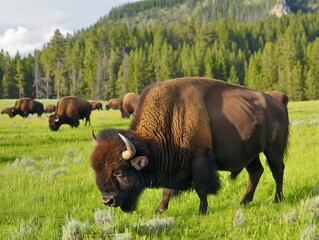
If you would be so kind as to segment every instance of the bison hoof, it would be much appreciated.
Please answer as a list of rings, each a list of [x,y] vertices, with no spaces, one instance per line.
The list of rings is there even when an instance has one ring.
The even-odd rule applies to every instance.
[[[276,194],[274,200],[277,204],[278,203],[282,201],[283,199],[283,195],[281,194]]]
[[[161,207],[157,208],[155,212],[156,214],[160,214],[168,209],[166,208],[159,208]]]

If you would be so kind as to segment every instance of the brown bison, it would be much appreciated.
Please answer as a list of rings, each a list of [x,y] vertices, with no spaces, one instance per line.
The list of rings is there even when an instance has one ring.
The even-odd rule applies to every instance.
[[[133,114],[136,109],[138,105],[139,97],[139,95],[134,93],[128,93],[124,96],[123,103],[120,108],[121,112],[121,117],[124,118],[128,118]]]
[[[102,195],[103,204],[113,207],[119,207],[126,212],[133,211],[136,207],[138,198],[145,187],[163,187],[167,190],[184,190],[194,187],[200,199],[199,212],[204,215],[208,209],[207,195],[217,193],[221,186],[217,170],[230,171],[233,175],[245,168],[249,176],[249,182],[241,203],[247,203],[253,200],[255,189],[264,170],[259,158],[259,153],[264,153],[276,184],[275,201],[281,201],[283,197],[283,191],[284,157],[289,135],[288,113],[285,106],[269,95],[240,86],[226,83],[222,81],[196,77],[168,80],[151,86],[145,89],[140,97],[138,108],[128,130],[116,129],[103,129],[98,136],[92,135],[96,142],[96,146],[91,156],[91,163],[96,175],[96,183]]]
[[[13,117],[19,115],[22,117],[28,117],[30,113],[31,114],[35,114],[35,112],[38,116],[39,118],[43,113],[43,104],[37,101],[30,98],[20,98],[15,102],[15,106],[11,108],[11,114],[8,116]]]
[[[94,101],[93,101],[91,102],[90,102],[92,106],[92,110],[102,110],[102,103]]]
[[[56,105],[48,104],[50,105],[46,105],[45,109],[44,107],[44,112],[47,113],[52,113],[56,111]]]
[[[278,91],[267,91],[269,92],[264,92],[267,94],[271,96],[276,99],[287,107],[288,103],[289,100],[287,95],[285,93]]]
[[[11,118],[12,116],[11,117],[12,113],[12,108],[7,107],[5,108],[1,111],[1,114],[8,114]]]
[[[123,99],[119,98],[113,98],[115,99],[110,99],[106,105],[106,110],[112,109],[116,110],[120,109],[120,108],[123,103]]]
[[[49,126],[51,130],[56,131],[57,131],[62,124],[67,124],[71,126],[72,127],[78,127],[79,125],[79,119],[84,119],[85,117],[85,125],[86,125],[88,121],[90,126],[90,116],[92,109],[92,104],[87,101],[77,97],[63,97],[58,101],[56,110],[55,114],[49,116]]]

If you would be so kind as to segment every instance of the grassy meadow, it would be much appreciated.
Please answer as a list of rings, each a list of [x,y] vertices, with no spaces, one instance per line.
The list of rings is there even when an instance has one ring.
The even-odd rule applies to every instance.
[[[231,181],[227,172],[220,172],[223,188],[216,196],[209,196],[209,213],[203,217],[198,214],[199,199],[194,191],[187,191],[173,198],[167,211],[158,216],[154,213],[161,196],[161,189],[146,189],[142,195],[136,212],[130,214],[124,213],[119,209],[109,208],[102,205],[100,194],[95,184],[94,173],[90,165],[90,155],[94,147],[90,132],[92,127],[96,132],[104,128],[127,128],[131,120],[121,119],[119,111],[93,111],[91,117],[91,127],[85,127],[82,120],[78,128],[72,128],[67,125],[62,125],[58,132],[49,131],[47,116],[38,117],[34,115],[27,118],[16,117],[11,119],[6,115],[0,115],[0,239],[176,239],[279,239],[319,239],[319,101],[310,101],[306,102],[290,102],[288,106],[291,124],[289,152],[285,161],[286,165],[284,180],[284,201],[278,204],[273,203],[275,184],[268,166],[262,157],[265,170],[257,188],[253,202],[245,206],[238,205],[245,190],[248,178],[247,174],[244,170],[235,181]],[[0,100],[0,109],[14,105],[14,100]],[[39,100],[45,104],[57,102],[53,100]]]

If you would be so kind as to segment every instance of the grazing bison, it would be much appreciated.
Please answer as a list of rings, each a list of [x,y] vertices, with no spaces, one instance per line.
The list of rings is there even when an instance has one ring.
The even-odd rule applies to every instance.
[[[56,111],[56,105],[54,105],[48,104],[50,105],[46,105],[45,109],[44,107],[44,112],[47,113],[52,113]]]
[[[1,114],[8,114],[11,118],[12,116],[12,108],[7,107],[5,108],[1,111]]]
[[[136,208],[138,198],[145,187],[163,187],[167,190],[184,190],[194,187],[200,199],[199,212],[204,215],[208,209],[207,195],[217,193],[221,186],[217,170],[228,171],[235,175],[245,167],[249,176],[249,182],[241,203],[247,203],[253,200],[254,193],[260,178],[264,170],[259,158],[259,153],[264,153],[276,184],[275,201],[281,201],[283,197],[282,189],[283,185],[284,164],[283,160],[288,140],[289,129],[287,108],[282,104],[267,94],[221,81],[197,77],[199,78],[185,78],[169,80],[153,85],[145,89],[140,97],[138,108],[128,130],[114,129],[103,129],[97,137],[91,133],[97,144],[91,156],[91,163],[96,175],[96,183],[102,195],[103,204],[113,207],[119,207],[126,212],[130,212]]]
[[[287,95],[285,93],[278,91],[267,91],[269,92],[264,92],[267,94],[271,96],[276,99],[287,107],[288,103],[289,100]]]
[[[22,117],[28,117],[29,114],[35,114],[35,112],[38,116],[39,117],[41,116],[44,110],[43,109],[43,104],[37,101],[30,98],[20,98],[15,102],[15,106],[12,108],[11,109],[11,115],[8,116],[13,117],[19,115]]]
[[[120,108],[121,112],[121,117],[124,118],[128,118],[133,114],[136,109],[138,105],[139,97],[139,95],[134,93],[128,93],[124,96],[123,103]]]
[[[92,108],[92,110],[102,110],[102,103],[94,101],[91,102]]]
[[[55,114],[49,116],[49,126],[51,130],[56,131],[57,131],[62,124],[68,124],[72,127],[78,127],[79,123],[79,119],[84,119],[85,117],[85,125],[86,125],[88,121],[90,126],[90,116],[92,109],[92,104],[87,101],[80,98],[74,97],[63,97],[58,101],[56,110]]]
[[[113,98],[115,99],[110,99],[106,105],[106,110],[112,109],[117,110],[121,108],[119,107],[121,107],[123,103],[123,99],[117,98]]]

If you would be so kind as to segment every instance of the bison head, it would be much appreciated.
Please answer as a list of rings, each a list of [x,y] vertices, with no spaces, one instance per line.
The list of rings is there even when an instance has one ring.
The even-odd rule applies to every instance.
[[[125,109],[121,106],[120,105],[121,117],[124,118],[129,118],[131,114]]]
[[[13,107],[11,109],[11,113],[7,115],[11,116],[9,117],[15,117],[18,113],[19,115],[19,110]]]
[[[144,145],[140,144],[137,138],[128,131],[121,131],[121,133],[117,130],[108,129],[101,132],[97,139],[92,131],[92,136],[96,143],[96,147],[91,156],[91,163],[96,175],[96,183],[102,195],[102,201],[105,205],[113,207],[119,207],[125,212],[133,211],[136,207],[137,201],[140,194],[145,187],[145,181],[143,172],[148,163],[147,155],[147,151]]]
[[[55,114],[51,115],[49,117],[49,126],[52,131],[57,131],[61,125],[61,122],[59,117]]]
[[[1,114],[7,114],[11,117],[13,117],[12,110],[12,108],[7,108],[9,107],[5,108],[1,111]]]

